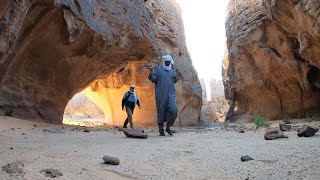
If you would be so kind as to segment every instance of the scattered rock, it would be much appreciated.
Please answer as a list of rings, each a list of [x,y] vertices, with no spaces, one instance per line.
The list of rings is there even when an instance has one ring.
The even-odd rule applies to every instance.
[[[255,160],[253,158],[247,155],[241,157],[241,161],[244,162],[252,160]]]
[[[144,133],[139,130],[133,129],[125,129],[123,130],[124,134],[128,137],[135,138],[145,138],[145,140],[148,136],[148,135]]]
[[[244,129],[239,129],[239,133],[245,133]]]
[[[15,130],[15,128],[10,128],[10,130]]]
[[[83,132],[85,132],[89,133],[90,132],[89,129],[84,129]]]
[[[39,127],[35,124],[33,124],[33,127]]]
[[[47,177],[51,177],[52,178],[59,177],[63,175],[59,170],[50,168],[51,169],[44,169],[39,172],[43,174]]]
[[[22,135],[28,135],[26,133],[22,133]]]
[[[14,148],[12,147],[8,148],[12,150]]]
[[[312,126],[308,125],[303,125],[303,126],[298,132],[298,136],[301,137],[310,137],[314,135],[319,129],[319,127]]]
[[[270,129],[266,129],[266,131],[264,135],[265,140],[272,140],[280,138],[284,138],[284,135],[282,131],[277,128],[268,128]]]
[[[23,170],[24,164],[22,162],[18,161],[13,163],[8,163],[8,164],[2,167],[2,170],[7,173],[10,174],[21,175],[23,176],[25,174]]]
[[[104,156],[103,158],[104,164],[117,165],[119,165],[120,161],[119,159],[114,157],[108,156]]]
[[[286,124],[283,123],[279,124],[279,126],[280,130],[285,131],[290,131],[292,126],[290,124]]]
[[[64,132],[60,129],[59,129],[53,128],[55,129],[43,129],[44,132],[57,133],[62,133]]]

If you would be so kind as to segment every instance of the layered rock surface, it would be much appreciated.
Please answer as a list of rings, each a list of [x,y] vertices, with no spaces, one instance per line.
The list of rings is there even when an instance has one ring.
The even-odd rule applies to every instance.
[[[9,106],[14,108],[14,116],[32,119],[39,119],[52,123],[61,123],[65,106],[74,94],[81,91],[88,86],[99,89],[101,83],[92,82],[98,79],[102,82],[120,72],[130,64],[157,63],[162,54],[172,54],[176,61],[176,68],[178,69],[181,80],[177,86],[177,100],[179,107],[179,119],[180,125],[189,125],[197,123],[200,115],[201,99],[201,88],[196,72],[191,64],[191,60],[185,44],[183,27],[179,8],[174,1],[156,0],[119,1],[95,0],[91,1],[83,0],[3,0],[0,5],[0,106],[2,111]],[[153,85],[148,82],[143,82],[140,87],[146,87],[150,96],[154,95],[151,90]],[[116,89],[128,85],[126,80],[116,86]],[[146,108],[153,103],[150,97],[144,104]],[[106,87],[102,85],[100,89]]]
[[[226,23],[228,56],[224,62],[224,67],[223,74],[226,97],[231,103],[231,108],[228,115],[241,114],[247,115],[258,114],[273,119],[283,118],[284,116],[297,117],[301,117],[320,112],[320,59],[318,55],[320,52],[320,10],[320,2],[317,0],[248,0],[244,1],[236,0],[231,0],[228,7],[228,15]],[[237,108],[237,112],[233,112],[234,108]]]

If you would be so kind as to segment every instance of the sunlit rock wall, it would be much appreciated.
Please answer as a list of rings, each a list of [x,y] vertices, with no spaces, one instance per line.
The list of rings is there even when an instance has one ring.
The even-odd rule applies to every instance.
[[[320,1],[316,0],[231,0],[228,9],[228,16],[226,21],[227,39],[228,57],[224,63],[224,81],[226,98],[231,101],[231,110],[229,115],[249,115],[258,114],[273,119],[279,119],[286,116],[298,118],[311,115],[320,112],[320,60],[319,56],[320,50],[320,10]],[[236,107],[237,111],[232,110]]]

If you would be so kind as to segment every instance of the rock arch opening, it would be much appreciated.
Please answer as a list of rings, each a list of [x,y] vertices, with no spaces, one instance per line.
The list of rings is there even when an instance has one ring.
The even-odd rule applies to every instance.
[[[179,69],[182,81],[177,85],[177,101],[179,108],[179,120],[183,126],[198,124],[201,104],[201,87],[186,46],[180,10],[174,1],[123,1],[119,2],[94,0],[90,3],[70,0],[63,1],[53,0],[39,1],[41,0],[17,2],[5,0],[4,6],[0,5],[0,70],[0,112],[6,107],[14,107],[13,116],[33,120],[37,120],[52,123],[61,123],[66,105],[73,96],[89,86],[92,91],[92,96],[98,90],[102,89],[110,94],[110,99],[126,91],[126,87],[130,82],[125,81],[116,85],[120,80],[117,74],[125,73],[128,64],[150,63],[157,64],[161,55],[169,53],[173,56],[176,62],[175,68]],[[139,85],[139,79],[148,80],[137,75],[131,80]],[[145,82],[141,82],[140,88],[150,88],[152,84],[145,86]],[[118,119],[117,112],[113,111],[113,119]],[[173,42],[167,47],[167,39]],[[144,95],[154,91],[148,89]],[[110,84],[110,78],[114,83]]]
[[[133,115],[134,123],[137,126],[145,127],[156,126],[156,111],[154,91],[154,86],[149,82],[148,77],[149,72],[145,67],[145,63],[134,62],[132,63],[128,63],[128,65],[115,73],[113,73],[105,78],[95,80],[86,88],[71,99],[66,107],[64,115],[64,122],[69,123],[66,121],[73,121],[72,124],[79,123],[86,124],[87,122],[91,122],[91,124],[118,125],[122,126],[127,115],[121,108],[121,104],[123,96],[129,89],[129,85],[133,84],[136,86],[135,91],[139,97],[142,108],[140,109],[136,108]]]

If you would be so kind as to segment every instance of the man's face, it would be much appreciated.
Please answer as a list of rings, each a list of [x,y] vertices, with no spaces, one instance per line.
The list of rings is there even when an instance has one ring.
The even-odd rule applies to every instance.
[[[165,65],[168,66],[169,66],[171,62],[169,61],[165,61]]]
[[[132,92],[134,92],[135,88],[131,87],[130,90]]]

